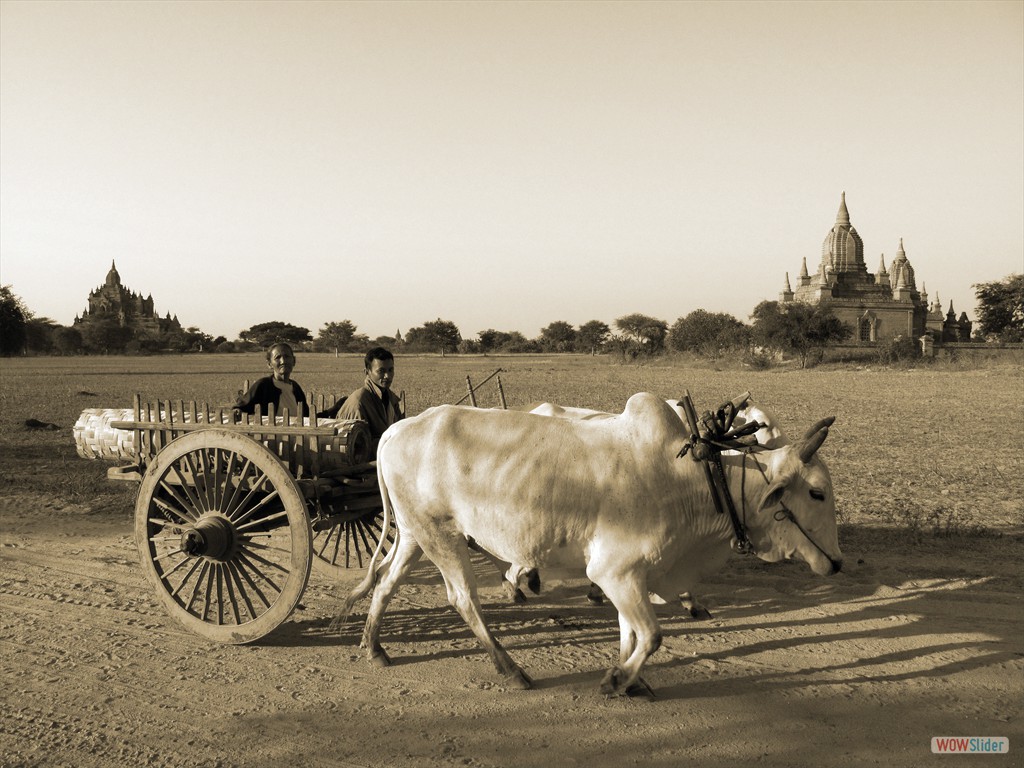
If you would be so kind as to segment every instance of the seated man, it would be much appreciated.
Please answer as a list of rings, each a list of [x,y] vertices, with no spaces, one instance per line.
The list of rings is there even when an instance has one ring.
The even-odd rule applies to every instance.
[[[364,384],[345,399],[337,413],[337,419],[359,419],[367,422],[372,438],[372,452],[375,457],[378,442],[386,429],[391,425],[402,418],[400,398],[390,390],[394,379],[395,367],[393,354],[385,348],[377,347],[370,350],[364,358],[365,379]]]
[[[297,382],[291,380],[290,376],[295,364],[295,357],[291,346],[284,342],[277,342],[266,350],[267,363],[272,375],[259,379],[251,385],[248,391],[240,395],[233,407],[235,411],[250,414],[254,413],[257,406],[261,407],[261,412],[266,415],[269,405],[273,404],[276,414],[280,414],[286,409],[291,416],[304,416],[308,414],[308,407],[305,394]]]

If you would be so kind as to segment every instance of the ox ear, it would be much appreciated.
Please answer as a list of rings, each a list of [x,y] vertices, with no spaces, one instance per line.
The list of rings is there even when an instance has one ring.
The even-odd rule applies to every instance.
[[[829,434],[828,426],[821,426],[819,429],[805,437],[799,449],[799,454],[801,461],[805,464],[809,463],[811,459],[823,443]]]
[[[758,505],[758,511],[777,506],[781,503],[782,498],[793,478],[793,474],[787,473],[775,480],[766,488]]]

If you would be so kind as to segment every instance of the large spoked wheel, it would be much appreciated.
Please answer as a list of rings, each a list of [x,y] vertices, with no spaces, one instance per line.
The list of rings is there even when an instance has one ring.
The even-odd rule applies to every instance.
[[[313,537],[313,564],[317,571],[329,575],[335,575],[350,568],[362,568],[366,567],[381,538],[385,540],[382,552],[386,553],[391,547],[395,538],[395,524],[393,516],[386,531],[383,526],[383,513],[378,495],[374,504],[372,499],[367,500],[368,509],[360,514],[358,510],[341,515],[342,519],[327,527],[321,527],[314,522]]]
[[[211,640],[227,643],[247,643],[262,637],[285,621],[297,605],[308,582],[311,565],[311,532],[305,501],[291,475],[267,448],[242,434],[216,429],[188,433],[174,440],[155,457],[141,482],[135,515],[136,540],[145,569],[171,615],[189,629]]]

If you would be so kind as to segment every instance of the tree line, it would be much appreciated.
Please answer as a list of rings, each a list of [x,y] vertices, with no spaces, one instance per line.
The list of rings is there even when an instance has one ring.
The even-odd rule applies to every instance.
[[[456,323],[441,318],[421,324],[402,335],[369,338],[349,319],[325,323],[314,337],[309,329],[277,320],[260,323],[240,331],[236,340],[214,337],[195,327],[181,328],[155,338],[134,338],[131,330],[109,321],[90,324],[81,328],[63,326],[48,318],[35,316],[8,285],[0,287],[0,355],[9,356],[19,354],[146,354],[166,352],[242,352],[262,349],[275,341],[288,341],[300,350],[327,352],[363,352],[371,346],[384,346],[401,353],[468,354],[560,353],[617,354],[633,359],[672,351],[693,353],[712,359],[738,354],[758,363],[757,357],[785,353],[797,357],[803,367],[820,360],[828,347],[848,340],[854,329],[839,320],[828,303],[812,304],[763,301],[755,307],[747,324],[728,314],[697,309],[678,319],[670,326],[666,321],[637,312],[617,318],[611,326],[597,319],[576,326],[564,321],[553,321],[531,340],[518,331],[503,331],[492,328],[478,331],[475,338],[464,338]],[[1015,274],[1001,280],[973,285],[978,300],[976,337],[978,341],[1024,342],[1024,275]]]

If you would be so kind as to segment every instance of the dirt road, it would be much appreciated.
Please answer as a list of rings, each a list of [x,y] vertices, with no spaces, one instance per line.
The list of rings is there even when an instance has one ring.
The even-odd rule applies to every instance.
[[[37,497],[12,494],[1,502],[0,617],[4,702],[0,719],[0,762],[5,766],[344,766],[733,766],[749,764],[839,766],[1020,765],[1024,747],[1021,722],[1024,651],[1020,538],[1010,537],[916,547],[914,556],[871,554],[890,550],[883,531],[847,531],[845,572],[829,579],[817,578],[802,564],[769,565],[737,558],[703,592],[715,619],[696,623],[672,605],[658,608],[666,639],[644,673],[656,696],[606,699],[598,693],[599,680],[615,655],[619,635],[612,608],[588,605],[582,580],[554,580],[524,606],[505,605],[496,577],[480,565],[486,613],[505,646],[537,683],[533,692],[506,691],[461,619],[447,606],[439,577],[429,564],[420,566],[387,615],[383,639],[396,664],[382,671],[369,667],[358,648],[359,616],[338,635],[326,631],[342,589],[358,580],[360,572],[336,586],[314,572],[300,612],[261,642],[247,646],[216,646],[185,631],[166,615],[138,564],[129,517],[69,506],[39,508]],[[933,756],[931,736],[1009,736],[1011,752],[1003,756]]]

